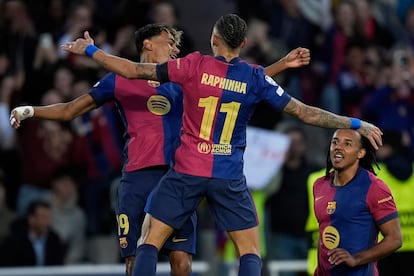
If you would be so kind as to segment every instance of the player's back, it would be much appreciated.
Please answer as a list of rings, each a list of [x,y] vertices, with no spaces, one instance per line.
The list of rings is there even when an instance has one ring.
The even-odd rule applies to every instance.
[[[257,103],[266,99],[275,109],[282,111],[290,98],[271,78],[265,76],[262,68],[255,67],[237,58],[227,63],[222,57],[203,56],[196,52],[183,58],[168,62],[168,75],[171,81],[179,83],[183,87],[184,103],[183,130],[180,146],[177,150],[175,160],[175,169],[179,172],[201,176],[234,179],[242,177],[243,173],[243,155],[246,144],[246,127]]]

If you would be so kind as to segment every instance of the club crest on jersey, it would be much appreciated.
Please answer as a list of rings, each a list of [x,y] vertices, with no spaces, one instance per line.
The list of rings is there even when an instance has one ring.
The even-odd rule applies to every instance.
[[[169,100],[164,96],[160,95],[153,95],[148,99],[147,103],[147,107],[150,112],[156,115],[164,115],[168,113],[171,109],[171,104]]]
[[[118,239],[120,240],[119,241],[120,247],[124,249],[125,248],[129,245],[128,244],[126,237],[122,237]]]
[[[149,86],[153,87],[157,87],[160,86],[160,82],[152,80],[148,80],[147,82]]]
[[[339,245],[340,239],[340,235],[338,230],[333,226],[328,226],[323,230],[322,237],[322,241],[325,247],[329,249],[333,249],[338,247]]]
[[[334,213],[336,209],[336,201],[329,201],[327,204],[326,210],[329,215]]]

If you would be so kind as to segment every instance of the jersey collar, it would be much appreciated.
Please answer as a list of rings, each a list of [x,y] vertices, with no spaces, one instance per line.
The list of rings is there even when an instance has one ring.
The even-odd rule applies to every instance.
[[[236,57],[234,58],[229,62],[227,63],[234,64],[240,61],[241,59],[240,57]],[[215,58],[218,60],[225,62],[227,62],[225,58],[222,56],[216,56]]]

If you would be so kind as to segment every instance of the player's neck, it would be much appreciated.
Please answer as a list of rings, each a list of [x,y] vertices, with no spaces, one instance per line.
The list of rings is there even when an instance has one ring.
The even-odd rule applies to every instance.
[[[336,186],[344,186],[348,184],[355,176],[358,168],[356,168],[356,170],[353,168],[349,168],[347,169],[339,170],[335,170],[334,176],[333,179],[333,185]]]
[[[232,50],[224,48],[220,49],[219,47],[216,53],[216,56],[220,56],[224,57],[224,59],[228,62],[232,61],[235,58],[239,57],[239,51],[237,50]]]

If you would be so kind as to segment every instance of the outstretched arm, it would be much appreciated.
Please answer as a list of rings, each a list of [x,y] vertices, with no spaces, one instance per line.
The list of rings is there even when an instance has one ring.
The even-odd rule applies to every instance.
[[[298,47],[287,54],[287,55],[276,62],[268,66],[264,69],[265,74],[270,76],[274,76],[281,72],[281,71],[285,70],[289,68],[295,68],[303,66],[308,65],[310,61],[310,53],[309,49],[300,47]]]
[[[326,128],[353,128],[362,135],[366,137],[371,143],[376,150],[382,145],[382,132],[379,128],[372,124],[364,121],[360,121],[360,127],[352,125],[352,122],[350,117],[338,115],[322,109],[312,106],[307,105],[292,97],[288,104],[283,111],[310,125]]]
[[[91,57],[106,69],[122,76],[129,79],[142,79],[157,80],[156,68],[156,64],[152,63],[137,63],[124,58],[123,58],[109,54],[102,50],[94,46],[94,41],[89,35],[88,31],[85,31],[84,38],[78,38],[73,42],[69,42],[61,46],[62,49],[69,52],[80,55],[87,55]]]
[[[14,108],[11,112],[10,117],[10,124],[16,129],[20,127],[21,121],[31,117],[35,118],[44,119],[64,121],[68,121],[73,119],[96,108],[97,106],[92,97],[88,94],[79,97],[75,99],[70,102],[64,103],[60,103],[44,106],[22,106]]]

